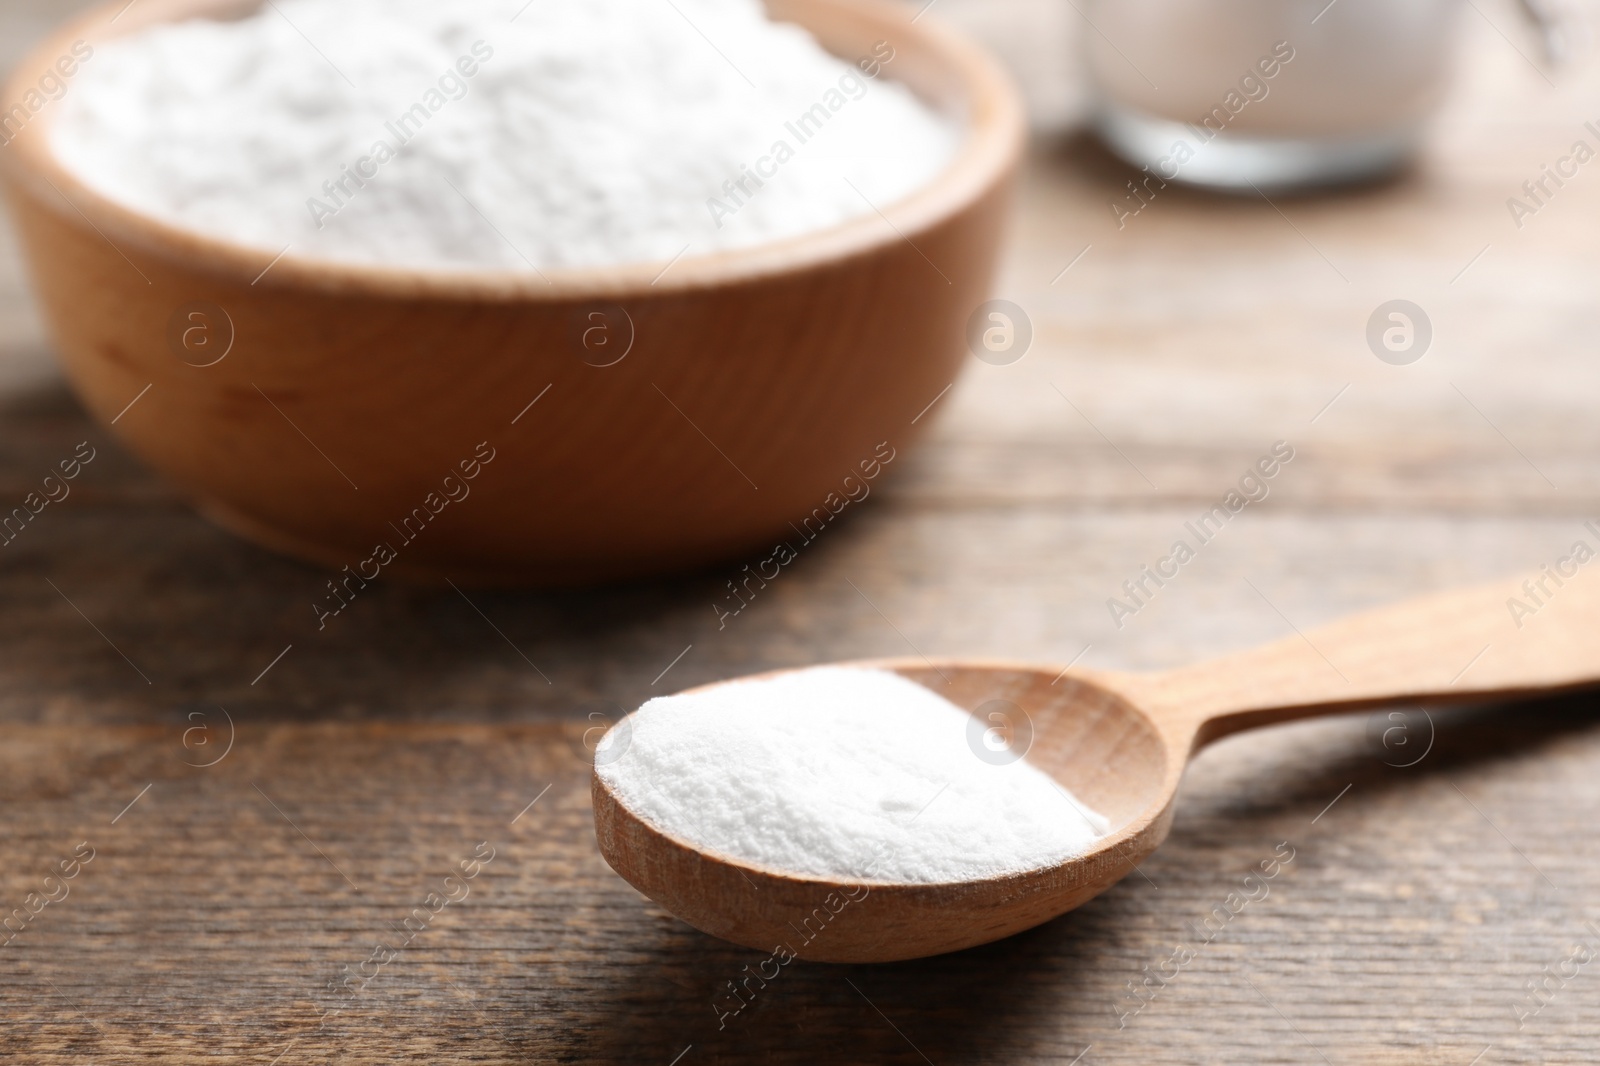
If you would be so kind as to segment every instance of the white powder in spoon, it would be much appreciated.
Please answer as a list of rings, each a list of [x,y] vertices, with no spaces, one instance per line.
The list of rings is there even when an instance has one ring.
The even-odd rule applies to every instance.
[[[970,715],[931,690],[887,671],[821,666],[766,679],[726,683],[703,692],[652,699],[607,735],[597,753],[596,772],[625,805],[648,823],[702,850],[774,870],[815,877],[895,883],[952,883],[1048,866],[1078,854],[1107,829],[1106,820],[1024,759],[1000,765],[981,759],[969,739]]]
[[[770,21],[756,0],[275,0],[247,19],[161,24],[96,46],[60,106],[51,141],[57,156],[84,181],[111,199],[181,226],[267,251],[385,264],[533,269],[660,261],[796,236],[884,208],[929,182],[951,159],[960,131],[895,81],[896,42],[882,41],[861,56],[833,57],[800,27]]]

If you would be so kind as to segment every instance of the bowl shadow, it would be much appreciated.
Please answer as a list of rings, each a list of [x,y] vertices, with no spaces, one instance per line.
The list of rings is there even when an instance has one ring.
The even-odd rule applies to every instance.
[[[16,516],[0,535],[0,596],[13,607],[0,660],[21,696],[0,697],[0,715],[17,722],[38,721],[46,707],[73,720],[140,723],[171,718],[175,704],[221,704],[245,718],[288,721],[362,718],[500,721],[577,717],[596,705],[618,713],[653,695],[789,662],[751,659],[752,618],[736,620],[745,633],[721,636],[716,610],[747,558],[647,580],[547,591],[458,589],[368,580],[279,556],[229,534],[200,516],[184,497],[87,417],[65,385],[53,382],[0,396],[0,415],[10,430],[0,445],[0,520],[49,483],[60,498],[33,515]],[[849,543],[859,518],[851,508],[805,557],[816,560]],[[60,485],[60,463],[93,453],[73,478]]]

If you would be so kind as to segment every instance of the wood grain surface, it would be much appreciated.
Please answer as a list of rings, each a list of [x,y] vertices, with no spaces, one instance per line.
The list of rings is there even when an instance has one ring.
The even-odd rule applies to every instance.
[[[1020,936],[958,955],[888,966],[789,965],[719,1031],[717,1001],[765,956],[704,937],[651,906],[605,867],[592,840],[585,731],[652,694],[760,669],[871,655],[993,655],[1116,669],[1165,668],[1283,636],[1361,607],[1553,564],[1600,518],[1598,319],[1600,172],[1584,171],[1518,230],[1504,202],[1585,132],[1600,82],[1589,65],[1547,83],[1514,49],[1530,50],[1507,10],[1479,4],[1458,91],[1417,170],[1392,184],[1320,199],[1222,200],[1169,189],[1119,231],[1110,208],[1127,175],[1079,138],[1045,129],[1036,141],[1000,295],[1026,308],[1036,335],[1025,358],[1004,367],[976,362],[930,412],[931,438],[734,617],[716,614],[736,565],[664,581],[553,595],[472,595],[377,585],[320,632],[312,609],[330,575],[262,553],[207,525],[87,421],[55,375],[9,236],[0,259],[0,502],[16,505],[85,440],[96,457],[0,554],[0,914],[62,890],[0,950],[0,1059],[10,1062],[503,1063],[1428,1063],[1591,1062],[1600,1015],[1600,919],[1588,893],[1600,874],[1592,813],[1600,799],[1600,730],[1589,698],[1389,718],[1387,711],[1287,726],[1221,741],[1190,767],[1169,841],[1138,872],[1076,913]],[[1119,629],[1106,604],[1280,439],[1296,453],[1254,503]],[[1406,368],[1379,363],[1363,340],[1371,311],[1397,297],[1423,306],[1436,334],[1428,356]],[[15,0],[0,11],[0,47],[15,56],[69,5]],[[1031,32],[1004,4],[944,0],[939,10],[1005,44]],[[485,843],[495,851],[470,881],[444,882]]]

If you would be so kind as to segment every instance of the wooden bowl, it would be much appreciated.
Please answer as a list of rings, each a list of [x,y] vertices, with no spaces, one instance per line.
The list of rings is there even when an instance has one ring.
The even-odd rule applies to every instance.
[[[552,584],[614,579],[772,550],[777,540],[817,529],[861,483],[863,461],[898,464],[928,419],[912,424],[958,374],[968,316],[987,298],[1024,131],[1020,105],[1007,79],[980,50],[900,7],[869,0],[770,0],[774,16],[804,25],[833,53],[854,58],[889,40],[897,53],[886,72],[965,124],[953,163],[914,195],[826,231],[753,248],[659,263],[522,275],[501,270],[437,271],[340,264],[247,248],[181,230],[114,204],[81,183],[48,150],[49,104],[0,152],[9,200],[48,321],[72,382],[91,412],[221,524],[265,546],[321,563],[434,581]],[[92,43],[182,16],[239,14],[253,6],[229,0],[116,0],[48,38],[12,75],[3,99],[18,100],[77,39]]]

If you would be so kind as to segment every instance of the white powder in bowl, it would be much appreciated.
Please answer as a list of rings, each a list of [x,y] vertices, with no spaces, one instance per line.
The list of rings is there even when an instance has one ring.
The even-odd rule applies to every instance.
[[[770,21],[758,0],[274,0],[247,19],[163,24],[97,45],[63,102],[51,136],[55,154],[86,183],[113,200],[183,227],[260,249],[348,261],[523,270],[659,261],[800,235],[887,207],[930,181],[951,159],[960,130],[894,81],[895,42],[883,41],[861,56],[833,57],[797,26]]]
[[[596,772],[625,806],[651,825],[702,850],[758,866],[797,875],[888,883],[949,883],[1044,867],[1080,853],[1108,828],[1106,820],[1024,759],[999,765],[981,758],[969,740],[970,715],[934,692],[891,672],[847,667],[822,667],[651,700],[606,735],[597,754]]]

